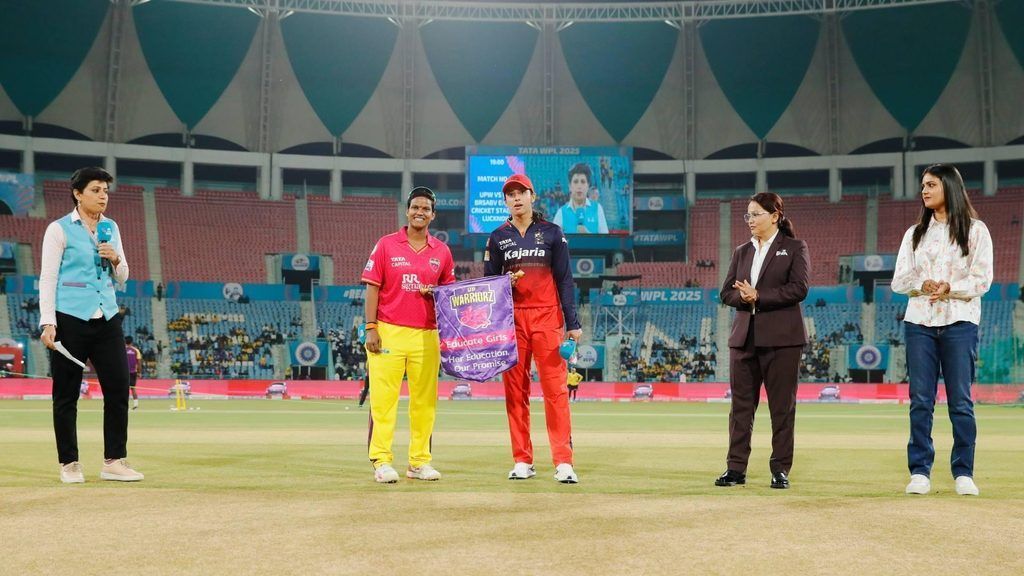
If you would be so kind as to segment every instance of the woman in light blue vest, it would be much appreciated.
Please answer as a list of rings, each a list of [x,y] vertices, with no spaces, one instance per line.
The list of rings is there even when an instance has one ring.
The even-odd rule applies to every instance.
[[[104,461],[100,476],[103,480],[138,481],[144,477],[125,463],[128,419],[128,371],[121,317],[116,300],[114,284],[124,285],[129,273],[117,224],[102,215],[108,207],[109,185],[114,178],[101,167],[78,169],[70,180],[75,210],[48,225],[43,241],[39,287],[41,340],[50,350],[54,427],[62,483],[84,483],[84,475],[79,459],[77,436],[77,405],[84,368],[75,361],[91,361],[100,383],[104,402]]]

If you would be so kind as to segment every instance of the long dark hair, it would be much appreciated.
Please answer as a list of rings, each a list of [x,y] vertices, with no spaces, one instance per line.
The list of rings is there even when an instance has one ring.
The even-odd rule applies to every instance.
[[[782,198],[777,194],[770,192],[765,192],[752,195],[749,200],[755,202],[763,208],[769,215],[775,213],[779,213],[778,228],[786,237],[795,238],[795,228],[792,222],[784,213],[784,204]]]
[[[935,164],[926,168],[922,174],[922,180],[925,175],[931,175],[939,179],[942,183],[949,235],[949,240],[959,245],[963,257],[968,256],[969,252],[968,242],[972,219],[977,219],[978,215],[970,201],[961,175],[955,166],[948,164]],[[915,227],[912,240],[912,246],[915,251],[927,230],[935,211],[926,207],[922,197],[921,201],[922,209],[918,223]]]

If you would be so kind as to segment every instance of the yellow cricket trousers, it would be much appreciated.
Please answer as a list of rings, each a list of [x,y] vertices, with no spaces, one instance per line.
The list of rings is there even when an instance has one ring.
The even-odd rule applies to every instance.
[[[379,322],[377,330],[381,340],[381,354],[367,353],[368,370],[370,379],[370,399],[371,425],[369,445],[369,458],[375,467],[393,462],[392,445],[396,426],[398,402],[403,376],[408,376],[410,433],[409,466],[420,466],[431,461],[431,439],[436,413],[438,375],[440,364],[438,331],[434,329],[418,329]]]

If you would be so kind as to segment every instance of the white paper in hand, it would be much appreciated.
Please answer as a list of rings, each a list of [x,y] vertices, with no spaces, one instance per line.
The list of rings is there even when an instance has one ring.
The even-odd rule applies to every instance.
[[[84,369],[86,368],[86,365],[81,361],[74,357],[63,345],[60,341],[54,341],[54,349],[65,357],[79,366]]]

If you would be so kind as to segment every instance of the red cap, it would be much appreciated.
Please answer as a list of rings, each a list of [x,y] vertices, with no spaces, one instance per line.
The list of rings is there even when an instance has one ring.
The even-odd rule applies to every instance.
[[[507,192],[516,185],[523,188],[531,190],[535,192],[533,185],[529,178],[524,174],[514,174],[505,181],[502,190],[503,194]]]

